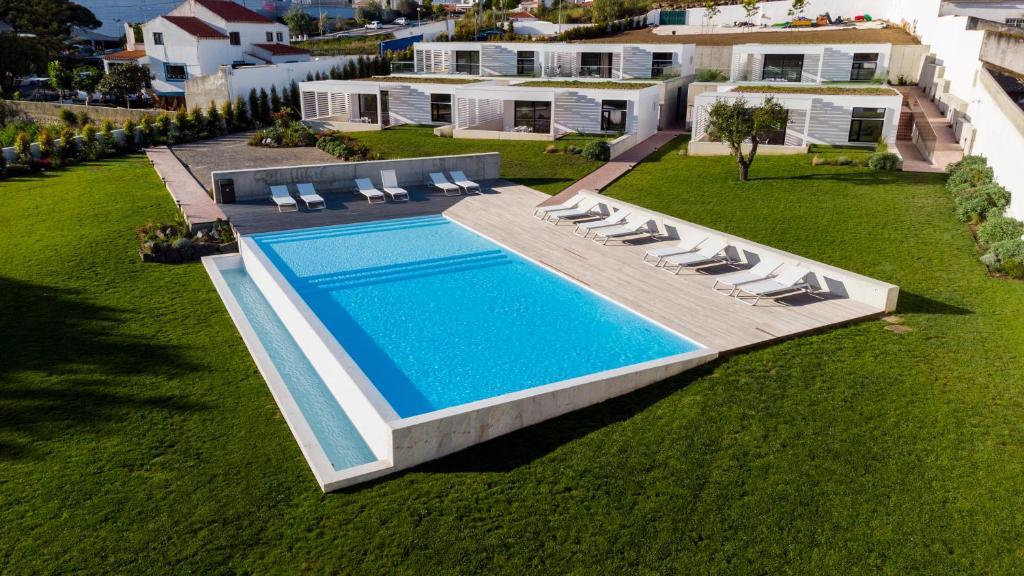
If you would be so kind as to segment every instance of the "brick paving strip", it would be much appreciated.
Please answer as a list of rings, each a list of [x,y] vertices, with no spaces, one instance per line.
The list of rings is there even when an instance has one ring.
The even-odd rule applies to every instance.
[[[540,206],[562,204],[578,191],[585,189],[599,192],[616,180],[633,169],[634,166],[672,140],[681,135],[682,131],[666,130],[657,133],[627,151],[615,159],[608,162],[552,197],[544,201]]]
[[[146,153],[172,197],[179,206],[192,231],[211,227],[216,219],[227,219],[221,209],[188,170],[166,146],[147,148]]]

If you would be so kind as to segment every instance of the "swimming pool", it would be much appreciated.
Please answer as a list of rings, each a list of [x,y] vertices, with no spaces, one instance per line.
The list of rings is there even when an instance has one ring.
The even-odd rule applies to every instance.
[[[251,239],[402,419],[553,383],[698,350],[700,346],[542,267],[441,216],[433,216],[252,235]]]

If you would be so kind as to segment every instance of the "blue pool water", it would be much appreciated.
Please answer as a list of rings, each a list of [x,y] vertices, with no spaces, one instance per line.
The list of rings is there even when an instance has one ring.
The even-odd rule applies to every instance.
[[[375,461],[374,455],[283,324],[244,269],[222,270],[223,277],[281,376],[335,470],[340,470]]]
[[[695,350],[699,347],[440,216],[433,216],[253,235],[254,240],[402,418],[580,376]]]

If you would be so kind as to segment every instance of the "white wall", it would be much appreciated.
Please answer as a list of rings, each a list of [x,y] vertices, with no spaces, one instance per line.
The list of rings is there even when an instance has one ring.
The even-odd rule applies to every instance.
[[[251,89],[265,88],[269,91],[271,86],[276,85],[279,91],[292,81],[299,82],[305,82],[308,74],[325,73],[335,66],[344,66],[349,60],[356,60],[357,56],[322,57],[308,62],[297,62],[273,65],[241,67],[229,70],[228,82],[231,99],[238,96],[247,97]]]
[[[1024,115],[1006,95],[992,82],[983,79],[977,92],[978,100],[972,108],[972,122],[977,128],[972,152],[986,157],[996,176],[997,181],[1012,193],[1009,214],[1024,221],[1024,173],[1021,169],[1021,163],[1024,158]],[[1015,118],[1008,118],[1004,110],[1009,110]]]

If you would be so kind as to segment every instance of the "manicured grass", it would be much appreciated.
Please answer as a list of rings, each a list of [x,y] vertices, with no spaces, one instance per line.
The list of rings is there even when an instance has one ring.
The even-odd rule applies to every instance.
[[[519,83],[516,85],[523,87],[558,88],[597,89],[620,90],[638,90],[657,85],[657,82],[628,82],[606,81],[588,81],[566,80],[532,80]]]
[[[1024,284],[987,278],[967,229],[953,220],[941,176],[879,173],[862,168],[810,165],[809,157],[760,157],[742,185],[729,158],[685,158],[670,145],[609,189],[612,195],[902,285],[900,311],[912,333],[895,335],[874,320],[741,354],[635,393],[507,436],[415,470],[338,494],[323,496],[201,266],[142,265],[138,260],[132,227],[173,216],[173,205],[146,161],[138,157],[111,160],[43,177],[0,182],[0,527],[0,573],[592,574],[875,574],[1013,573],[1020,569],[1024,528],[1024,392],[1019,381],[1024,352]]]
[[[553,142],[535,141],[474,140],[443,138],[434,135],[431,127],[417,126],[400,126],[377,132],[354,132],[349,135],[363,142],[374,151],[380,153],[386,158],[394,158],[492,152],[501,152],[501,173],[502,177],[550,194],[555,194],[600,166],[601,162],[588,160],[580,156],[567,154],[546,154],[543,150]],[[601,138],[589,136],[568,135],[552,143],[562,150],[571,144],[581,148],[589,141]]]

